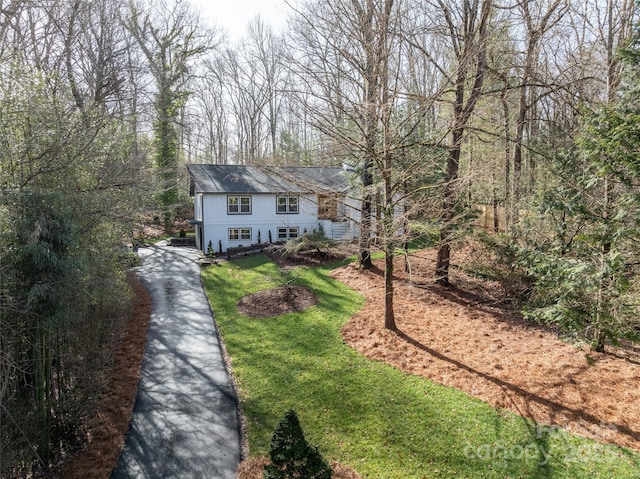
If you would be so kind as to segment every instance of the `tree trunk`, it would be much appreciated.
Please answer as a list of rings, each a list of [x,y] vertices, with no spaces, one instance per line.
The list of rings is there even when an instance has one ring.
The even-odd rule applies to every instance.
[[[376,156],[377,124],[378,118],[376,108],[378,99],[377,94],[379,79],[375,64],[376,60],[376,50],[374,44],[374,15],[373,2],[369,0],[367,4],[367,10],[361,12],[362,20],[364,25],[366,61],[364,75],[364,123],[365,128],[364,143],[364,156],[362,174],[362,183],[363,193],[361,205],[361,222],[359,244],[359,259],[358,264],[361,269],[368,269],[372,268],[371,253],[372,205],[373,201],[372,189],[373,181],[373,167]]]
[[[382,166],[382,176],[384,187],[384,198],[383,213],[380,220],[382,221],[381,229],[384,235],[385,253],[385,328],[391,330],[396,330],[394,310],[394,287],[393,283],[394,269],[394,260],[396,243],[395,238],[396,233],[395,228],[393,186],[392,170],[393,166],[392,155],[388,148],[390,143],[389,134],[389,118],[387,115],[383,120],[384,130],[384,145],[385,153]],[[383,97],[383,102],[388,103],[388,94],[385,90]]]
[[[565,0],[555,0],[548,7],[547,11],[541,16],[536,24],[529,8],[531,1],[521,2],[520,7],[526,30],[527,41],[524,63],[519,88],[519,103],[514,142],[513,163],[513,205],[512,214],[513,226],[516,227],[518,221],[520,201],[523,195],[523,185],[526,192],[526,186],[523,181],[522,169],[526,126],[531,117],[531,109],[536,101],[533,83],[535,79],[536,65],[538,58],[540,40],[550,27],[560,21],[567,10]],[[560,11],[556,17],[552,18],[556,11]]]
[[[436,283],[442,286],[449,286],[449,268],[450,264],[451,248],[450,244],[453,236],[453,223],[456,217],[457,187],[456,183],[458,178],[460,152],[463,133],[463,129],[459,126],[454,129],[452,136],[452,143],[449,149],[447,164],[447,176],[443,199],[443,225],[440,230],[439,250],[437,255],[436,274]]]
[[[436,272],[436,283],[445,286],[449,285],[449,271],[451,251],[458,193],[458,187],[457,183],[463,135],[482,92],[486,68],[487,34],[487,28],[493,3],[489,0],[483,0],[482,5],[476,5],[481,11],[465,10],[461,22],[462,47],[457,54],[458,62],[455,83],[455,96],[453,106],[453,123],[447,161],[447,174],[443,197],[443,224],[440,230],[440,245],[437,257]],[[449,8],[443,0],[438,1],[446,16],[450,31],[454,34],[458,28],[452,21]],[[468,77],[473,80],[466,102],[465,93],[469,87],[467,83]],[[473,71],[471,76],[468,71],[473,64]]]
[[[524,132],[526,121],[526,116],[528,108],[526,98],[527,94],[527,90],[526,86],[521,86],[520,101],[518,115],[516,122],[516,129],[513,158],[513,203],[512,220],[515,226],[519,219],[519,207],[522,194],[522,168]],[[527,81],[528,76],[525,74],[525,81]]]
[[[366,158],[363,165],[362,178],[363,193],[361,205],[361,218],[359,244],[358,265],[359,269],[369,269],[372,267],[371,252],[371,234],[372,212],[372,203],[371,186],[373,182],[372,167],[372,159]]]
[[[504,196],[505,218],[505,231],[509,231],[512,224],[512,219],[513,201],[511,190],[511,145],[510,132],[509,105],[507,100],[508,84],[505,78],[505,86],[501,96],[501,100],[503,108],[505,137],[504,140]]]
[[[394,243],[391,239],[387,239],[385,251],[385,305],[384,324],[386,329],[393,330],[397,329],[395,321],[394,306],[393,300],[394,292],[393,278],[394,272]]]

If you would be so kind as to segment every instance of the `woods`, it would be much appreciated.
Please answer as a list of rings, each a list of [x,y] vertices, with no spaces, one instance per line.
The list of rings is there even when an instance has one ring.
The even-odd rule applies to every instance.
[[[3,478],[50,469],[63,455],[84,442],[85,419],[92,414],[105,382],[121,319],[127,314],[129,292],[124,273],[133,260],[122,246],[132,237],[139,216],[151,202],[147,152],[138,148],[136,115],[139,90],[132,78],[137,77],[139,66],[129,34],[117,20],[118,8],[113,2],[76,2],[2,3],[0,69],[0,176],[0,330],[1,334],[0,389],[2,400],[0,465]]]
[[[170,233],[175,212],[189,204],[185,163],[347,166],[360,178],[350,192],[361,206],[359,266],[370,269],[374,250],[385,254],[385,327],[395,330],[393,257],[423,229],[438,237],[437,279],[446,288],[456,250],[470,237],[477,204],[506,210],[506,231],[487,235],[483,241],[496,260],[487,276],[523,286],[512,297],[531,319],[562,326],[601,351],[622,339],[638,339],[638,237],[640,156],[639,43],[638,3],[631,0],[432,0],[343,0],[297,2],[288,9],[288,28],[277,32],[259,18],[253,19],[241,41],[227,41],[222,31],[203,24],[195,7],[185,0],[147,2],[139,0],[0,1],[0,391],[2,403],[0,475],[45,470],[83,441],[83,422],[99,397],[129,293],[123,274],[134,259],[128,251],[145,223],[156,222]]]

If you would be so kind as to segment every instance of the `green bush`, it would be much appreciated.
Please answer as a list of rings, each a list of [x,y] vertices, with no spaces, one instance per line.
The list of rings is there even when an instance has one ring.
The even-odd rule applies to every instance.
[[[294,478],[317,479],[330,479],[332,475],[332,469],[321,455],[316,447],[309,445],[305,438],[296,412],[292,409],[285,414],[278,424],[271,439],[270,454],[271,464],[265,466],[264,479],[290,479]]]
[[[466,267],[467,272],[481,278],[497,281],[500,285],[506,297],[518,305],[527,301],[533,288],[534,280],[530,273],[522,262],[526,250],[510,234],[488,234],[483,232],[478,235],[482,247],[486,249],[489,254],[484,260],[470,265]],[[481,252],[476,255],[484,256]]]
[[[578,257],[564,257],[542,252],[529,252],[527,259],[529,272],[536,278],[533,295],[524,312],[528,316],[545,323],[554,324],[590,343],[593,350],[603,352],[607,343],[618,345],[620,339],[630,339],[638,342],[638,323],[637,292],[633,290],[628,277],[628,260],[621,252],[614,250],[606,254]]]

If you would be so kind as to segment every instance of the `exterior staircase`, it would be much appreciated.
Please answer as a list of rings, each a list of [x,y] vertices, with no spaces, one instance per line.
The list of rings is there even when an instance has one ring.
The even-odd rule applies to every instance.
[[[340,241],[352,239],[351,230],[350,226],[348,222],[332,222],[332,239]]]

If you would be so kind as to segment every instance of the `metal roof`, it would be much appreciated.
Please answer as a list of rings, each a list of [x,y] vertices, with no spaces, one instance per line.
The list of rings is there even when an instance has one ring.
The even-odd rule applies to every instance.
[[[352,174],[339,167],[304,167],[292,166],[276,167],[236,165],[188,164],[187,168],[190,175],[194,192],[199,193],[320,193],[341,192],[349,190]]]

